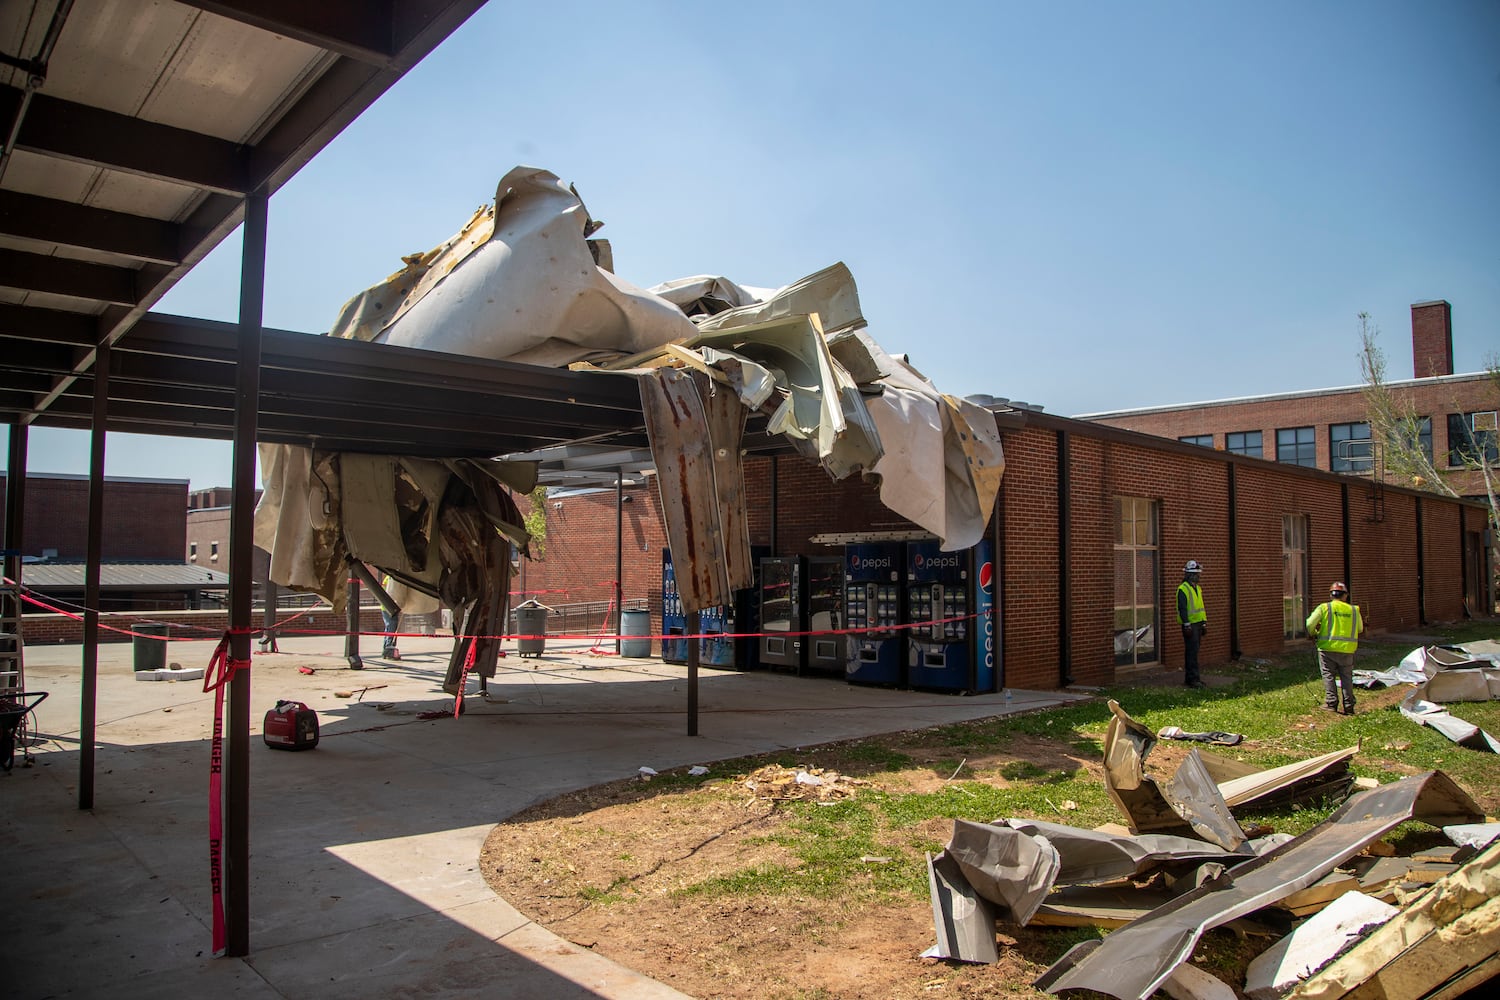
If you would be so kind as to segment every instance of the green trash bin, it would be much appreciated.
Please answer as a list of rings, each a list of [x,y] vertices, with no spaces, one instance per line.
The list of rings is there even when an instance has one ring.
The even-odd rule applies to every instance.
[[[137,624],[130,630],[135,633],[133,637],[133,666],[135,672],[164,669],[166,665],[167,638],[170,634],[170,626],[163,624]]]

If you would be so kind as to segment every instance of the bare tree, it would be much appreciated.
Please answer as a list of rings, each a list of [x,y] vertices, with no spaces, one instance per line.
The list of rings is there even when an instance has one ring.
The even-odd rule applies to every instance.
[[[1382,456],[1386,478],[1399,484],[1456,498],[1460,496],[1450,483],[1446,474],[1436,468],[1434,460],[1422,443],[1423,417],[1417,413],[1412,394],[1394,391],[1386,380],[1385,355],[1376,342],[1380,331],[1365,311],[1358,315],[1361,346],[1359,358],[1372,445]],[[1462,469],[1479,472],[1484,484],[1492,527],[1500,528],[1500,501],[1497,497],[1497,479],[1500,475],[1493,453],[1496,446],[1497,431],[1476,431],[1464,424],[1465,441],[1450,443],[1450,455],[1462,460]],[[1497,402],[1500,402],[1500,360],[1492,355],[1487,361],[1486,372]]]

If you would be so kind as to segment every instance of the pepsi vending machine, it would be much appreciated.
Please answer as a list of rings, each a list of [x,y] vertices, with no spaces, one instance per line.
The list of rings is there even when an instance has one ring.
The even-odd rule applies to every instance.
[[[902,581],[904,548],[901,542],[849,544],[845,550],[845,599],[847,627],[853,631],[846,637],[846,679],[850,683],[901,687],[905,684],[906,631],[895,627],[905,619]]]
[[[844,624],[844,589],[843,560],[841,556],[821,557],[782,556],[760,559],[760,657],[762,665],[793,672],[845,676],[844,635],[837,634]]]
[[[909,628],[907,666],[907,683],[910,687],[940,691],[987,693],[997,690],[996,651],[998,647],[994,603],[995,587],[992,543],[986,538],[967,551],[942,552],[936,540],[907,543],[906,591]]]

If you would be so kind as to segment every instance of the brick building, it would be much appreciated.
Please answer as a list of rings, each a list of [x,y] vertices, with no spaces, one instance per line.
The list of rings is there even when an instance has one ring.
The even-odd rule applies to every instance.
[[[1113,682],[1139,667],[1182,664],[1172,602],[1183,564],[1191,558],[1206,564],[1203,583],[1211,628],[1201,651],[1204,663],[1275,653],[1306,642],[1304,620],[1334,579],[1346,581],[1371,630],[1399,630],[1486,613],[1493,607],[1486,510],[1480,505],[1036,412],[1026,412],[1001,430],[1008,466],[989,531],[997,544],[1000,663],[1006,685],[1038,689]],[[814,541],[819,534],[912,529],[880,504],[876,488],[855,478],[835,483],[821,469],[798,458],[749,458],[746,465],[750,542],[780,555],[829,555],[839,550]],[[615,495],[610,490],[549,498],[546,557],[526,564],[518,589],[551,593],[557,602],[606,598],[615,558]],[[655,635],[660,633],[662,520],[657,491],[651,487],[628,490],[622,551],[624,596],[649,598]]]
[[[102,559],[114,562],[182,562],[188,503],[188,480],[106,476],[103,483]],[[26,477],[21,546],[23,557],[45,557],[55,561],[81,561],[87,558],[89,491],[88,476],[29,472]],[[9,485],[6,472],[0,472],[0,494]],[[0,528],[5,514],[0,508]]]
[[[190,564],[224,572],[229,572],[229,540],[232,491],[228,486],[194,491],[189,495],[185,529],[185,552],[179,542],[179,557]],[[255,546],[252,578],[258,587],[267,577],[269,566],[269,554]],[[258,489],[255,495],[258,503],[260,493]]]
[[[1088,414],[1083,419],[1248,456],[1367,477],[1383,471],[1379,450],[1373,447],[1362,384],[1341,387]],[[1453,374],[1451,305],[1443,300],[1412,305],[1413,379],[1387,382],[1395,399],[1409,401],[1422,423],[1422,444],[1435,468],[1461,496],[1480,498],[1486,494],[1480,472],[1465,468],[1464,453],[1482,447],[1492,464],[1497,461],[1496,412],[1500,405],[1500,389],[1487,373]]]

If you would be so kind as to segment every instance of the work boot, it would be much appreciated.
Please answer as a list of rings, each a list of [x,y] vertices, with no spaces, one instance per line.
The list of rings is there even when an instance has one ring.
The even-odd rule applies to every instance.
[[[400,656],[399,649],[393,644],[383,646],[383,658],[394,660],[399,660]]]
[[[1353,703],[1349,703],[1344,706],[1342,710],[1342,714],[1353,716],[1355,713],[1355,707]]]

